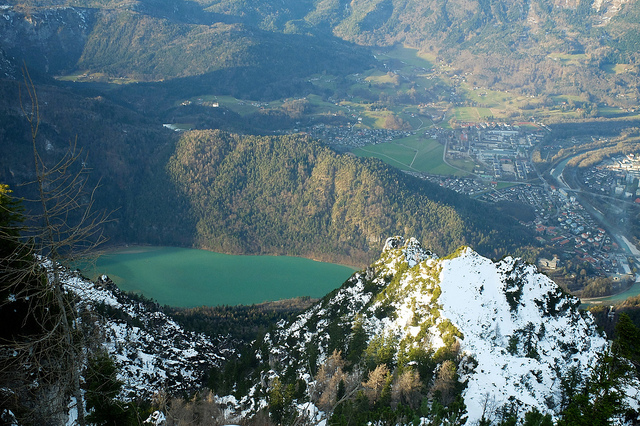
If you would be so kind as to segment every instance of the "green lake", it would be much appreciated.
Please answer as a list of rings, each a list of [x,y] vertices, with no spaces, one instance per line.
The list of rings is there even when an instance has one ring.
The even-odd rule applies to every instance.
[[[162,305],[181,307],[252,304],[302,296],[321,297],[338,287],[352,275],[355,270],[346,266],[320,262],[303,258],[280,256],[238,256],[221,254],[203,250],[165,247],[132,247],[109,252],[99,257],[94,267],[83,270],[84,274],[93,277],[103,274],[108,275],[121,290],[135,292],[154,299]]]

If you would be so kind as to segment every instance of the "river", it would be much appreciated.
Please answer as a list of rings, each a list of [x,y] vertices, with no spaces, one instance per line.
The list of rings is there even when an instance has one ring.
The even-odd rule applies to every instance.
[[[566,187],[569,187],[566,184],[562,175],[566,166],[568,163],[573,157],[569,157],[561,161],[555,168],[551,170],[551,175],[556,179],[563,185]]]
[[[628,298],[636,296],[640,293],[640,282],[634,282],[630,288],[625,291],[621,293],[610,296],[596,298],[582,299],[583,306],[596,305],[611,305],[616,304],[622,302]]]
[[[84,268],[83,273],[91,278],[106,273],[122,290],[135,292],[154,299],[163,305],[182,307],[252,304],[301,296],[321,297],[338,287],[356,271],[348,266],[319,262],[303,258],[282,256],[233,256],[202,250],[166,247],[134,247],[112,251],[98,258],[94,267]]]

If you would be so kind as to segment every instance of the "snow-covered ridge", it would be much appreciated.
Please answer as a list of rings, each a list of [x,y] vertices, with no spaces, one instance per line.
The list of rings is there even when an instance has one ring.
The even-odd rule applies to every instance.
[[[78,296],[80,307],[87,309],[95,314],[98,326],[105,339],[104,347],[115,360],[120,370],[119,377],[124,383],[122,397],[151,397],[155,393],[161,391],[174,395],[180,395],[198,390],[202,386],[204,374],[214,367],[219,367],[224,360],[234,355],[234,350],[222,339],[216,341],[204,335],[187,331],[157,308],[148,303],[143,303],[133,300],[118,289],[106,275],[93,282],[74,272],[63,270],[62,279],[66,290]],[[50,267],[50,262],[46,262],[45,266]]]
[[[590,313],[579,311],[579,300],[565,293],[550,279],[537,271],[536,267],[510,257],[497,261],[484,258],[469,248],[463,248],[447,258],[439,259],[413,239],[395,237],[387,240],[380,259],[364,271],[356,273],[338,290],[288,324],[284,323],[264,340],[269,352],[258,352],[259,358],[270,361],[271,376],[295,373],[313,389],[315,385],[308,360],[320,365],[329,357],[332,348],[342,350],[348,357],[359,330],[364,331],[369,345],[377,341],[391,342],[395,347],[395,363],[410,359],[410,349],[423,349],[431,354],[459,345],[459,380],[467,383],[462,395],[467,408],[468,424],[474,424],[489,410],[515,404],[521,413],[534,409],[554,415],[560,411],[561,376],[573,366],[586,378],[589,368],[607,345],[605,338],[599,334]]]
[[[424,260],[429,259],[436,259],[437,257],[429,250],[422,247],[418,240],[413,237],[405,241],[403,237],[395,236],[387,239],[383,248],[383,252],[393,251],[399,249],[401,250],[405,261],[412,267]]]
[[[475,370],[463,379],[468,379],[465,400],[470,420],[480,419],[486,400],[498,406],[507,404],[510,397],[515,396],[519,404],[527,409],[534,407],[542,412],[553,411],[560,406],[560,375],[574,365],[585,373],[608,342],[597,332],[591,314],[578,311],[579,300],[564,294],[552,280],[536,271],[535,267],[509,257],[496,263],[466,248],[455,258],[443,261],[440,280],[442,312],[464,335],[461,345],[462,353],[478,362]]]

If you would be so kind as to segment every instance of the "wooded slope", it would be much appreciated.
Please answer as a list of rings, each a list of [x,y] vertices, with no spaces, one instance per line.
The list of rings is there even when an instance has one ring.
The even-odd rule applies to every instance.
[[[243,136],[217,131],[191,131],[182,136],[168,166],[171,177],[189,201],[196,225],[196,245],[216,251],[232,253],[277,254],[291,254],[326,260],[363,265],[376,255],[387,237],[395,235],[416,235],[437,253],[444,255],[461,245],[470,245],[494,257],[531,243],[531,236],[514,220],[485,205],[402,173],[379,161],[338,154],[305,136]]]

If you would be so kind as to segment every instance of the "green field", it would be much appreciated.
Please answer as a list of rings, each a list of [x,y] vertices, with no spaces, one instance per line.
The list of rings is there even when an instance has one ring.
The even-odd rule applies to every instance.
[[[477,108],[473,107],[460,107],[455,109],[455,120],[463,122],[476,122],[481,120],[482,118]]]
[[[515,119],[528,119],[531,115],[542,121],[558,122],[567,119],[584,118],[585,113],[581,108],[586,99],[579,95],[551,95],[552,104],[540,96],[531,96],[475,86],[474,79],[456,75],[451,77],[453,69],[444,64],[435,62],[435,55],[423,53],[416,49],[398,45],[392,48],[376,50],[377,60],[387,67],[384,71],[379,67],[341,78],[331,75],[315,74],[308,79],[318,89],[330,92],[340,87],[348,95],[328,102],[319,95],[307,94],[308,108],[305,114],[318,117],[340,114],[350,119],[359,118],[358,127],[385,128],[385,120],[392,114],[406,122],[413,131],[437,124],[448,129],[456,127],[462,122],[509,121]],[[216,102],[242,116],[247,117],[263,109],[280,111],[287,99],[273,100],[267,103],[239,99],[229,96],[202,95],[188,100],[199,104]],[[367,156],[383,156],[386,161],[396,164],[403,161],[395,151],[386,152],[384,148],[368,148]],[[598,116],[613,118],[637,115],[624,110],[599,105]],[[585,55],[558,54],[549,55],[563,65],[587,59]],[[420,154],[403,168],[433,170],[433,165],[422,166]],[[626,64],[615,64],[607,70],[613,74],[628,72],[632,69]],[[88,75],[81,74],[60,78],[73,81],[90,78],[100,78],[99,74]],[[454,87],[461,101],[453,105],[447,100]],[[446,111],[446,119],[442,122],[432,123],[431,116],[441,116]],[[433,101],[426,102],[418,94],[428,91]],[[470,164],[455,163],[455,167],[467,170],[472,168]],[[414,99],[416,104],[408,103],[404,99]],[[405,97],[401,102],[396,99],[401,96]],[[120,85],[128,81],[117,81]]]
[[[610,74],[621,74],[629,72],[634,72],[635,68],[634,65],[630,64],[623,64],[619,63],[621,64],[605,64],[601,65],[601,68]]]
[[[589,55],[585,54],[577,54],[557,53],[554,53],[547,55],[551,58],[556,61],[560,61],[564,65],[580,65],[584,63],[589,59]]]
[[[601,116],[610,118],[617,117],[629,117],[630,115],[629,113],[619,108],[611,107],[599,107],[598,109],[600,117]]]
[[[187,99],[195,105],[201,104],[205,105],[214,103],[218,103],[220,107],[224,107],[242,116],[246,116],[254,113],[260,110],[261,107],[276,108],[282,105],[282,101],[278,101],[267,103],[261,103],[257,101],[247,100],[241,100],[231,96],[221,95],[203,95]]]
[[[496,190],[497,188],[498,190],[507,188],[512,187],[517,185],[517,183],[507,182],[498,182],[496,186]]]
[[[357,150],[351,151],[356,155],[363,157],[369,157],[378,158],[390,165],[398,168],[402,170],[415,170],[408,166],[413,158],[415,154],[404,148],[396,146],[392,143],[385,143],[383,144],[379,144],[356,149]]]
[[[399,45],[394,47],[394,48],[383,53],[378,53],[378,59],[383,59],[386,57],[397,59],[410,66],[428,69],[433,68],[433,58],[425,54],[419,52],[419,50],[414,48],[404,47]]]
[[[383,73],[380,71],[376,71],[369,76],[365,78],[365,81],[380,85],[386,84],[395,85],[398,79],[388,75],[388,73]]]
[[[387,163],[402,170],[422,172],[445,175],[464,175],[465,173],[447,165],[443,160],[444,147],[438,142],[432,139],[424,139],[420,136],[414,135],[409,137],[396,140],[392,142],[368,146],[351,151],[356,155],[363,157],[371,157],[378,158]]]
[[[137,83],[141,81],[130,77],[113,77],[103,73],[96,73],[83,72],[54,77],[56,80],[69,82],[82,83],[106,83],[110,85],[115,85],[117,86],[125,84]]]
[[[457,168],[460,169],[464,170],[470,173],[473,173],[476,163],[471,159],[464,159],[466,160],[458,159],[454,160],[448,159],[448,163]]]
[[[398,114],[404,121],[409,123],[414,131],[422,128],[426,128],[430,127],[433,123],[432,123],[431,119],[424,116],[421,117],[413,112],[413,108],[405,108],[402,112]]]

